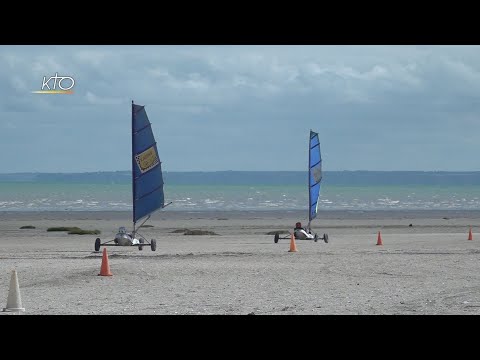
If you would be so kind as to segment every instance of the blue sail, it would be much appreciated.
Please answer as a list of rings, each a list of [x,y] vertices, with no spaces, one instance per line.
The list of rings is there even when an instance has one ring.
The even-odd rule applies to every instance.
[[[146,112],[144,106],[137,105],[132,102],[132,173],[133,207],[133,222],[135,223],[140,219],[149,215],[155,211],[164,207],[164,195],[163,186],[164,184],[161,167],[161,162],[158,154],[156,142],[152,130],[151,125]]]
[[[309,147],[309,171],[308,175],[309,179],[309,222],[317,216],[318,203],[320,192],[320,183],[322,179],[322,160],[321,155],[319,138],[317,133],[310,130]]]

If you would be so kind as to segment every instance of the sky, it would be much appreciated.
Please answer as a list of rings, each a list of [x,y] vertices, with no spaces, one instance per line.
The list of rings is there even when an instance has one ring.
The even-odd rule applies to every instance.
[[[250,46],[208,45],[79,46],[0,46],[0,173],[29,172],[80,172],[129,170],[131,165],[131,101],[144,106],[152,124],[163,171],[210,171],[233,170],[264,171],[302,171],[308,168],[308,138],[310,129],[319,133],[324,171],[353,170],[480,171],[480,46],[391,46],[261,45]],[[41,89],[44,76],[48,79],[56,74],[74,78],[73,94],[38,94],[33,92]]]

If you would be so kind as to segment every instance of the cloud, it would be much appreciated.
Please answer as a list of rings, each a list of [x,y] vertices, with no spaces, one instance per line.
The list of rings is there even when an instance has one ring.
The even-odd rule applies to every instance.
[[[452,61],[441,64],[441,58],[435,58],[427,51],[411,47],[336,47],[308,46],[279,47],[271,46],[232,47],[228,46],[210,47],[195,46],[185,47],[154,46],[150,47],[121,46],[92,47],[81,46],[77,47],[59,47],[56,54],[51,47],[41,51],[37,48],[29,62],[16,56],[11,50],[3,56],[3,61],[10,66],[15,63],[18,69],[30,68],[21,79],[17,77],[16,84],[33,85],[32,76],[39,78],[53,71],[69,73],[76,77],[77,87],[85,96],[83,101],[86,106],[99,100],[87,94],[104,94],[105,98],[129,98],[136,94],[146,101],[161,102],[160,97],[166,102],[181,101],[187,104],[241,104],[246,96],[264,99],[286,95],[295,96],[317,93],[322,100],[331,103],[344,103],[388,101],[398,94],[413,92],[429,91],[429,87],[423,88],[431,61],[437,61],[437,68],[442,66],[456,78],[466,77],[473,72],[467,65]],[[355,56],[349,55],[345,60],[340,56],[353,49],[358,51]],[[415,53],[414,61],[406,55]],[[476,77],[469,82],[476,83]],[[81,100],[77,98],[77,104],[81,104]]]
[[[107,49],[102,50],[98,49],[81,48],[73,53],[73,59],[77,61],[78,63],[89,67],[102,69],[107,66],[110,62],[114,60],[112,51]]]
[[[9,121],[6,122],[1,124],[2,128],[7,129],[16,129],[17,127],[13,122]]]
[[[120,105],[120,104],[128,102],[128,99],[124,98],[106,97],[104,97],[98,96],[93,93],[89,91],[88,90],[85,96],[85,97],[88,103],[96,105]]]
[[[128,135],[128,108],[131,101],[147,105],[154,128],[158,129],[159,140],[172,158],[169,163],[187,170],[196,166],[219,169],[232,167],[228,154],[234,151],[237,164],[258,169],[301,169],[297,162],[304,150],[281,145],[298,136],[302,139],[304,130],[311,127],[319,131],[329,156],[328,163],[336,168],[408,167],[408,161],[395,153],[408,146],[410,153],[426,154],[425,147],[435,149],[444,144],[455,144],[456,167],[476,168],[471,154],[480,151],[480,145],[473,138],[479,130],[480,98],[480,46],[160,46],[3,46],[0,55],[0,126],[8,131],[9,136],[0,133],[0,151],[5,151],[1,142],[22,137],[20,129],[31,128],[39,132],[54,129],[59,132],[58,148],[77,142],[79,134],[94,137],[107,150],[117,145],[104,134]],[[74,95],[37,95],[30,92],[40,88],[44,76],[56,74],[75,77]],[[42,163],[36,156],[35,144],[26,142],[22,147],[29,155],[24,158]],[[420,165],[449,163],[432,152]],[[357,157],[362,148],[368,151],[368,156]],[[95,136],[85,131],[95,125]],[[194,160],[190,155],[193,151],[201,157]],[[461,149],[468,150],[468,156],[461,156]],[[264,157],[260,154],[266,150],[270,156]],[[382,159],[376,159],[375,154],[380,152]],[[99,168],[107,166],[97,160]],[[117,158],[115,164],[122,163],[123,159]],[[397,159],[387,164],[387,158]]]

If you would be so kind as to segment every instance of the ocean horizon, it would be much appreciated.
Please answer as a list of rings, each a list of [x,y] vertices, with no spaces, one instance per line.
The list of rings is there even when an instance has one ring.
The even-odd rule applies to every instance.
[[[411,172],[341,171],[337,172],[325,172],[321,187],[318,211],[351,210],[480,210],[480,172]],[[164,172],[164,186],[165,202],[172,202],[167,211],[197,211],[212,210],[225,211],[302,210],[308,208],[308,192],[306,182],[306,172],[257,172],[226,171],[222,172]],[[32,173],[0,174],[0,211],[130,211],[132,207],[130,173],[126,171],[113,172],[77,173]]]

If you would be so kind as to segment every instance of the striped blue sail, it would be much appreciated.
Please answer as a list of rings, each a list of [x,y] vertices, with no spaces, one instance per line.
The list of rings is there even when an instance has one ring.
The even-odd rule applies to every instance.
[[[320,185],[322,178],[322,161],[318,134],[310,129],[309,146],[309,170],[308,174],[309,180],[308,179],[309,189],[309,222],[314,219],[317,215],[318,206],[318,202],[320,194]]]
[[[144,107],[145,106],[137,105],[132,102],[132,181],[133,203],[133,221],[134,223],[159,209],[164,207],[164,192],[163,187],[164,183],[162,174],[161,163],[157,149],[157,145],[153,134],[151,125]]]

